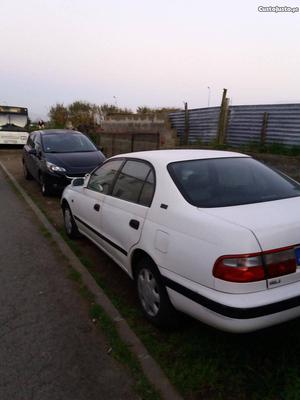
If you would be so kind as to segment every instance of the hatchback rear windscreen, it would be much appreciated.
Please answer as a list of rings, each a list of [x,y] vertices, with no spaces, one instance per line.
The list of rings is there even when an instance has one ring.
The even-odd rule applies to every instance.
[[[231,206],[270,201],[300,196],[300,184],[280,173],[249,157],[238,157],[236,158],[225,158],[193,160],[175,162],[168,164],[168,170],[173,180],[183,196],[187,201],[193,205],[206,208]]]

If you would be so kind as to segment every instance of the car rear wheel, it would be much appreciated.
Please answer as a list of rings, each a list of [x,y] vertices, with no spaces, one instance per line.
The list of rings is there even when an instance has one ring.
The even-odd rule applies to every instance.
[[[64,225],[66,232],[69,237],[73,239],[78,237],[79,236],[79,232],[75,221],[71,211],[70,207],[66,204],[63,209],[64,221]]]
[[[138,267],[135,275],[135,279],[138,297],[142,310],[146,318],[154,324],[161,327],[168,327],[176,325],[177,319],[177,314],[169,299],[168,295],[160,274],[152,260],[145,258],[139,261]]]
[[[23,174],[25,179],[27,180],[31,180],[32,178],[32,177],[28,170],[24,160],[23,161]]]

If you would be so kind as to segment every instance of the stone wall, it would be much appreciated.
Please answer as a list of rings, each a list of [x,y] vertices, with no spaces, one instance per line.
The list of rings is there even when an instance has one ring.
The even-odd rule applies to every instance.
[[[159,132],[160,139],[159,148],[174,148],[177,140],[177,134],[176,130],[171,128],[167,114],[158,115],[146,114],[114,114],[105,117],[101,124],[103,132],[114,134],[153,134],[157,135]]]

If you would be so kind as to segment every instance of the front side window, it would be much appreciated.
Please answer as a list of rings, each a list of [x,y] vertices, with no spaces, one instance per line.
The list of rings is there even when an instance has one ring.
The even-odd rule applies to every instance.
[[[34,148],[34,142],[36,134],[37,133],[33,133],[29,135],[27,140],[27,144],[31,147]]]
[[[34,147],[37,151],[40,150],[41,150],[41,141],[39,133],[38,135],[37,133],[34,139]]]
[[[300,196],[300,184],[255,160],[249,157],[238,157],[234,158],[226,158],[191,160],[172,163],[168,165],[168,170],[173,180],[183,196],[188,202],[197,207],[223,207],[247,204],[270,201]]]
[[[144,162],[138,161],[128,160],[124,165],[122,169],[114,186],[112,194],[114,196],[127,201],[136,203],[147,206],[150,206],[152,200],[154,189],[154,174],[150,165]]]
[[[112,160],[107,162],[93,172],[89,180],[87,187],[89,189],[106,194],[110,193],[115,176],[123,162],[123,160]]]

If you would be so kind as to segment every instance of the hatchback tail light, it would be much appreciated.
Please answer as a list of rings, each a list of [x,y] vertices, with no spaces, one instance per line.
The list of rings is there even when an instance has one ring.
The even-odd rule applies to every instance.
[[[296,262],[294,247],[283,248],[270,251],[252,254],[223,256],[216,260],[213,270],[213,275],[217,278],[227,281],[241,283],[253,282],[281,276],[295,272],[297,267]]]

